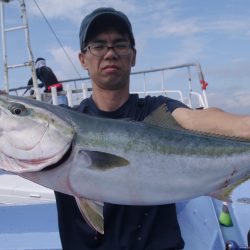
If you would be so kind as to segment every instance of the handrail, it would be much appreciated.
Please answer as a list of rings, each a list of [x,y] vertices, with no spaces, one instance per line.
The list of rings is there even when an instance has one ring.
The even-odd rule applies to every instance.
[[[177,69],[186,68],[188,69],[188,74],[189,94],[188,101],[187,105],[192,107],[191,100],[191,96],[196,96],[198,99],[199,105],[207,109],[208,105],[206,94],[206,83],[204,79],[204,76],[201,69],[201,65],[198,63],[188,63],[186,64],[182,64],[168,67],[164,67],[152,69],[143,70],[131,72],[131,76],[142,75],[143,79],[143,85],[140,91],[131,91],[142,95],[151,94],[160,94],[167,95],[170,93],[176,93],[179,97],[180,101],[184,102],[184,97],[182,92],[178,89],[166,89],[164,86],[165,80],[165,76],[164,72],[169,70],[173,70]],[[83,82],[90,81],[90,77],[86,77],[82,78],[79,78],[62,80],[58,81],[63,84],[66,90],[68,98],[70,99],[68,91],[71,94],[83,93],[83,97],[85,97],[89,94],[87,93],[92,91],[92,87],[87,87],[85,83],[83,86]],[[161,85],[160,89],[150,90],[148,89],[147,78],[146,80],[147,75],[156,72],[161,72]],[[201,93],[194,92],[192,89],[192,85],[190,67],[195,67],[199,81],[200,81]],[[21,90],[27,89],[33,86],[23,86],[21,87],[9,89],[10,92],[16,92],[16,94]],[[77,90],[76,85],[77,82],[82,82],[81,86]],[[69,88],[69,83],[74,83],[74,89]]]

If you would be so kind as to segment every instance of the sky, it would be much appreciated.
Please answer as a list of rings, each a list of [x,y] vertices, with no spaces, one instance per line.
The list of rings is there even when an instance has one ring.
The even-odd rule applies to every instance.
[[[230,112],[242,114],[250,114],[250,0],[212,0],[208,1],[192,0],[84,0],[63,1],[59,0],[25,0],[26,5],[31,43],[34,58],[41,57],[46,58],[47,65],[52,68],[60,80],[83,77],[87,77],[87,73],[81,67],[78,60],[79,46],[78,36],[80,24],[84,16],[96,8],[101,7],[112,7],[125,13],[131,21],[136,41],[137,57],[136,64],[132,71],[136,71],[166,67],[188,63],[200,63],[206,80],[208,82],[207,95],[209,106],[218,107]],[[7,50],[9,64],[21,63],[28,60],[23,33],[18,31],[7,35]],[[5,5],[5,27],[11,27],[20,25],[20,10],[19,1],[14,0]],[[22,69],[10,70],[10,88],[26,85],[31,73]],[[165,77],[169,88],[177,88],[180,84],[187,85],[188,76],[185,72],[185,82],[180,79],[176,70]],[[154,78],[150,80],[150,88],[155,89],[157,85]],[[63,47],[61,47],[48,25],[52,27]],[[0,74],[0,89],[3,89],[3,73]],[[0,71],[3,72],[3,60],[0,61]],[[46,21],[39,9],[45,14]],[[2,59],[2,49],[0,55]],[[196,84],[199,87],[198,80]]]

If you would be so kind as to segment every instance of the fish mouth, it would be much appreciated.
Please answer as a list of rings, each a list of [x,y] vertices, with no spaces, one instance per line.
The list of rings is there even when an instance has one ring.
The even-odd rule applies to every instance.
[[[67,146],[65,150],[60,151],[56,156],[48,158],[38,159],[29,159],[31,160],[23,159],[16,159],[12,157],[5,154],[2,155],[2,158],[0,158],[0,162],[3,161],[7,162],[7,164],[12,166],[11,171],[11,172],[19,174],[22,173],[35,172],[54,168],[60,165],[68,159],[72,151],[73,146],[71,141],[68,147]],[[9,168],[2,168],[8,171],[9,171]],[[52,164],[48,164],[48,162],[53,162]]]
[[[73,148],[73,143],[71,143],[69,148],[68,149],[65,153],[60,160],[55,163],[52,164],[42,169],[42,171],[50,170],[57,167],[61,165],[68,160],[72,152]]]

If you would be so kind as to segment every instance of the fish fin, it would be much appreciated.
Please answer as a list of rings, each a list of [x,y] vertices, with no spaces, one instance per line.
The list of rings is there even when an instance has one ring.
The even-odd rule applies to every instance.
[[[227,185],[229,186],[224,187],[221,189],[213,193],[209,194],[211,196],[219,200],[225,201],[230,203],[232,202],[231,197],[231,195],[234,189],[241,185],[243,183],[250,179],[250,176],[248,175],[247,175],[243,177],[239,179],[239,180],[232,184]]]
[[[222,189],[218,191],[211,193],[208,195],[218,200],[220,200],[224,202],[231,203],[232,203],[231,195],[231,191],[230,193],[228,193],[229,189],[228,191],[225,187],[225,189]]]
[[[129,161],[124,158],[113,154],[97,151],[84,150],[80,150],[79,153],[84,154],[89,158],[89,168],[92,168],[100,170],[107,170],[116,167],[121,167],[129,165]]]
[[[168,109],[166,104],[163,104],[160,106],[146,117],[143,121],[144,123],[160,127],[165,128],[170,128],[180,130],[186,130],[180,126],[174,118]]]
[[[164,103],[146,117],[143,121],[144,123],[163,128],[169,129],[173,129],[179,131],[183,131],[187,132],[188,131],[195,134],[199,135],[208,136],[212,136],[218,138],[223,138],[242,141],[247,142],[249,143],[250,139],[244,138],[219,134],[208,132],[183,128],[175,119],[172,115],[170,111],[168,109],[167,105]]]
[[[100,202],[90,200],[81,198],[75,197],[76,202],[81,213],[88,225],[101,234],[104,234],[104,223],[103,208],[104,204]]]

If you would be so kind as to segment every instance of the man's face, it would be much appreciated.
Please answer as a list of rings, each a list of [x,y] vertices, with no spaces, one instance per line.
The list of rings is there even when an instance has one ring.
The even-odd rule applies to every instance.
[[[93,84],[102,89],[109,90],[118,90],[123,88],[128,87],[131,68],[135,63],[136,53],[135,49],[128,48],[128,53],[120,55],[112,48],[109,48],[105,54],[101,56],[97,56],[93,54],[91,48],[86,50],[86,52],[79,54],[79,58],[82,65],[88,72]],[[122,45],[126,44],[130,45],[129,39],[127,35],[122,35],[112,29],[107,31],[100,33],[89,42],[87,46],[100,46],[104,45],[111,46]]]

